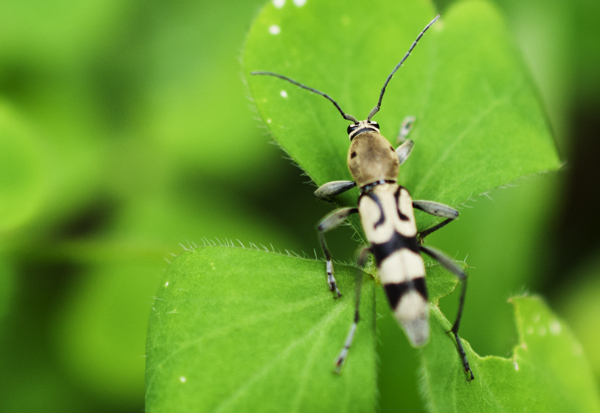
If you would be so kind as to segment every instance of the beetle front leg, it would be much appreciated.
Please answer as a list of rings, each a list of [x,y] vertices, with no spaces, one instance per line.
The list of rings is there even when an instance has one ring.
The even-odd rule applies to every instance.
[[[397,138],[397,144],[403,143],[395,150],[399,160],[399,164],[402,165],[408,158],[413,148],[414,144],[413,140],[407,140],[406,138],[411,130],[415,120],[414,116],[407,116],[403,121],[401,125],[399,134]]]
[[[341,181],[332,181],[325,184],[318,188],[314,193],[315,196],[320,199],[326,199],[331,198],[340,194],[356,186],[356,183],[352,181],[343,180]]]
[[[403,144],[398,147],[395,152],[396,152],[399,161],[399,165],[402,165],[408,158],[413,149],[414,143],[412,140],[406,140]]]
[[[405,141],[413,126],[415,121],[415,117],[413,116],[406,116],[401,124],[399,134],[397,138],[397,144],[399,144]]]
[[[336,298],[342,296],[337,286],[333,273],[333,267],[331,254],[327,246],[324,234],[340,225],[346,220],[348,216],[354,213],[358,213],[358,208],[352,207],[347,207],[345,208],[341,208],[334,211],[328,215],[318,224],[317,228],[321,244],[326,258],[327,280],[330,289],[333,293],[334,290],[337,295]]]

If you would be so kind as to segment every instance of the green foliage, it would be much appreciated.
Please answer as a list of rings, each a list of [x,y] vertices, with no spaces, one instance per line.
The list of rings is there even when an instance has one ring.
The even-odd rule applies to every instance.
[[[600,379],[600,303],[597,299],[600,295],[600,255],[597,250],[593,257],[576,268],[573,278],[578,281],[573,282],[567,289],[563,290],[558,307],[580,341],[585,350],[591,365],[595,372],[596,378]]]
[[[559,160],[542,110],[498,13],[485,2],[472,1],[455,4],[425,38],[419,49],[421,58],[414,58],[399,72],[395,87],[389,87],[381,114],[377,114],[384,135],[391,136],[399,114],[412,114],[419,119],[412,136],[416,148],[399,179],[419,198],[433,199],[457,206],[475,196],[529,174],[558,168]],[[371,100],[385,76],[380,68],[389,60],[390,69],[398,59],[398,44],[409,44],[419,30],[411,30],[417,20],[421,27],[433,17],[431,5],[420,1],[393,6],[380,4],[367,6],[358,1],[343,5],[354,13],[346,14],[333,4],[325,2],[300,7],[267,5],[250,32],[245,52],[245,71],[266,70],[284,74],[334,96],[347,112],[355,115],[355,108],[367,114]],[[516,298],[519,331],[530,331],[532,317],[540,337],[522,338],[522,346],[531,348],[531,354],[516,349],[512,360],[493,357],[481,358],[465,343],[477,379],[467,387],[452,339],[446,332],[451,325],[434,303],[453,289],[456,280],[429,269],[428,282],[433,304],[431,342],[422,352],[425,397],[432,411],[475,411],[536,405],[553,408],[559,399],[568,406],[575,406],[569,396],[578,389],[576,411],[597,409],[598,397],[591,383],[589,368],[581,354],[573,354],[574,340],[559,321],[535,299]],[[206,341],[193,331],[211,331],[216,320],[220,329],[227,328],[232,317],[223,316],[199,323],[187,319],[188,332],[167,316],[180,304],[174,297],[165,296],[157,312],[150,322],[147,407],[167,410],[172,402],[198,409],[193,400],[205,400],[205,408],[229,409],[261,401],[275,409],[294,410],[299,404],[283,404],[302,396],[267,397],[264,388],[279,387],[263,375],[268,358],[250,367],[233,342],[218,343],[211,339],[212,350],[195,349],[209,357],[230,362],[233,356],[240,357],[243,374],[231,373],[216,388],[225,390],[215,398],[203,379],[215,383],[210,370],[194,379],[198,386],[185,391],[182,369],[195,361],[183,355],[170,362],[170,354],[186,343]],[[259,112],[276,140],[318,185],[331,180],[350,178],[344,161],[348,144],[337,138],[345,123],[327,101],[276,79],[250,77],[248,81]],[[218,290],[227,298],[218,302],[235,311],[243,311],[238,295],[265,283],[258,279],[244,280],[242,288],[236,285],[248,268],[246,260],[237,258],[234,279]],[[340,382],[332,374],[310,378],[317,388],[331,389]],[[171,395],[166,400],[153,388],[155,377],[167,377]],[[257,273],[280,281],[268,260],[253,265]],[[350,410],[369,410],[371,399],[362,397],[363,392],[358,392]],[[270,345],[294,346],[296,336],[286,338],[269,336]],[[291,383],[306,379],[301,365],[286,374]],[[213,263],[222,257],[211,248],[204,259]],[[288,308],[303,297],[294,295],[278,311]],[[186,279],[198,276],[198,267],[186,268]],[[563,371],[576,364],[578,381]],[[203,302],[215,292],[202,291],[196,300]],[[510,395],[512,386],[524,389],[522,397]],[[305,350],[300,359],[313,360],[314,351]],[[374,22],[364,18],[371,12],[383,17]],[[226,367],[218,362],[203,367],[222,370]],[[361,369],[374,364],[369,355],[361,354],[369,363],[361,364]],[[420,229],[431,225],[431,218],[419,221]],[[357,50],[369,50],[366,58],[357,58]],[[553,386],[533,386],[542,378]],[[361,16],[360,30],[353,22],[353,16]],[[351,196],[345,196],[340,204],[352,204]],[[317,318],[300,325],[318,325]],[[313,282],[322,270],[315,266]],[[287,391],[297,391],[298,385],[291,385]],[[252,397],[241,399],[256,387]],[[295,272],[294,264],[283,271]],[[264,348],[259,338],[256,348]],[[205,267],[202,280],[209,276]],[[195,396],[203,389],[204,398]]]
[[[363,4],[353,0],[328,6],[321,0],[287,0],[280,11],[270,6],[263,12],[282,19],[278,38],[257,25],[249,41],[262,34],[254,66],[240,70],[243,40],[265,0],[187,0],[175,2],[3,0],[0,11],[0,351],[0,411],[4,413],[38,412],[138,412],[143,411],[146,326],[157,287],[178,245],[202,245],[204,239],[233,239],[312,253],[318,246],[313,224],[332,207],[311,197],[312,188],[267,140],[248,109],[248,91],[240,77],[251,70],[278,70],[332,94],[347,111],[361,118],[372,108],[385,77],[427,21],[436,13],[430,4],[417,1]],[[505,298],[524,289],[543,292],[550,305],[572,325],[600,378],[595,322],[597,263],[580,272],[580,261],[594,244],[594,220],[587,209],[596,202],[585,201],[595,170],[567,152],[578,136],[570,127],[584,128],[598,108],[598,41],[598,0],[494,0],[507,16],[507,25],[532,74],[569,167],[571,197],[559,186],[566,173],[517,182],[520,188],[496,191],[461,211],[460,221],[431,236],[428,241],[460,260],[468,254],[470,282],[461,332],[479,354],[507,355],[515,342],[512,311]],[[447,194],[430,193],[432,183],[415,189],[424,167],[429,169],[439,141],[438,130],[451,135],[476,116],[473,104],[484,104],[483,87],[466,90],[462,82],[491,74],[495,93],[503,86],[495,82],[524,72],[517,61],[485,47],[494,39],[487,27],[473,31],[469,21],[457,27],[457,11],[469,8],[452,0],[435,0],[443,17],[425,37],[391,83],[378,119],[391,142],[404,115],[419,116],[413,134],[418,146],[399,177],[415,195],[440,200],[466,186],[440,181],[439,190],[455,185]],[[370,365],[367,379],[358,387],[352,368],[366,376],[359,353],[352,352],[342,378],[331,375],[331,364],[348,329],[351,313],[338,322],[326,357],[314,356],[313,367],[323,368],[315,384],[326,382],[338,390],[361,388],[365,410],[372,410],[374,397],[381,412],[416,411],[424,408],[419,393],[418,365],[424,352],[411,348],[390,312],[381,288],[376,288],[377,339],[365,322],[358,327],[357,345],[376,343],[377,373]],[[287,105],[303,98],[301,111],[283,108],[270,118],[286,134],[271,132],[298,163],[300,151],[309,146],[314,153],[302,160],[318,182],[347,177],[345,124],[330,102],[272,78],[246,78],[253,90],[276,102],[267,88],[288,91]],[[339,266],[345,297],[331,301],[323,281],[323,263],[311,262],[312,292],[300,300],[319,299],[326,305],[351,307],[353,269]],[[524,120],[525,129],[503,120],[493,132],[512,131],[510,135],[490,135],[486,116],[477,129],[496,143],[527,134],[536,116]],[[350,228],[332,232],[328,239],[335,258],[348,260],[356,248]],[[451,337],[443,334],[436,343],[453,358],[448,361],[454,379],[462,377]],[[434,180],[446,179],[449,168],[459,168],[461,178],[471,171],[468,157],[459,165],[449,164],[451,154],[430,177]],[[588,144],[578,144],[594,163],[593,138],[597,127],[591,123]],[[443,314],[454,315],[457,293],[440,301]],[[447,280],[447,292],[455,281],[430,269],[430,289],[436,292],[435,279]],[[293,118],[303,110],[321,122],[307,141],[311,119]],[[567,226],[578,236],[548,236],[553,229]],[[490,26],[490,10],[478,9],[479,26]],[[475,101],[463,102],[441,93],[443,89]],[[224,287],[210,299],[239,294]],[[507,69],[498,76],[493,66],[478,72],[484,62]],[[577,287],[557,305],[566,284]],[[448,35],[464,29],[456,48]],[[346,205],[355,202],[355,193],[338,200]],[[274,51],[278,39],[291,46]],[[420,214],[418,221],[425,226],[431,218]],[[444,107],[455,117],[449,126]],[[559,212],[569,198],[577,201]],[[304,395],[317,386],[307,382]],[[262,118],[267,107],[256,104]],[[506,173],[482,156],[491,168]],[[458,57],[448,63],[446,52]],[[474,183],[490,177],[475,176]]]
[[[458,358],[455,349],[442,343],[452,325],[435,308],[431,331],[431,343],[423,349],[421,376],[424,396],[430,412],[489,412],[526,410],[537,412],[600,412],[600,400],[589,363],[584,355],[583,349],[564,322],[558,319],[539,297],[515,297],[510,300],[514,306],[519,342],[508,359],[494,356],[480,357],[467,345],[466,351],[476,379],[468,383],[455,373],[455,368],[447,361]]]
[[[333,364],[353,315],[353,282],[355,269],[344,265],[336,266],[340,287],[346,294],[336,301],[325,291],[322,262],[250,249],[219,247],[204,247],[181,254],[171,265],[155,302],[149,324],[146,407],[148,412],[249,411],[372,411],[375,404],[374,281],[365,273],[361,306],[362,320],[348,361],[341,375],[333,375]],[[432,303],[430,343],[422,350],[422,389],[431,412],[514,411],[526,406],[537,411],[600,411],[600,404],[590,368],[582,349],[564,322],[558,319],[539,298],[513,297],[519,342],[510,358],[478,356],[465,341],[465,348],[477,379],[467,384],[452,335],[446,334],[452,325],[438,309],[437,300],[455,289],[456,279],[438,266],[428,267],[428,286]]]
[[[400,182],[408,188],[416,199],[430,199],[456,206],[475,196],[529,174],[558,168],[560,164],[552,138],[534,89],[512,44],[509,34],[496,10],[485,1],[469,1],[455,4],[427,33],[387,88],[381,111],[374,117],[382,126],[382,134],[393,142],[403,116],[412,115],[418,120],[411,135],[416,145],[410,159],[401,169]],[[431,3],[416,0],[391,4],[387,2],[344,2],[343,8],[327,2],[311,3],[301,8],[267,6],[254,25],[248,38],[244,59],[246,72],[265,70],[281,73],[332,96],[344,110],[360,119],[364,118],[375,103],[386,77],[420,31],[435,15]],[[327,100],[275,78],[249,76],[248,81],[259,112],[277,141],[318,185],[332,180],[351,179],[346,165],[347,142],[344,132],[347,124]],[[433,218],[425,217],[419,221],[419,228],[431,226]],[[355,196],[345,196],[342,204],[355,203]],[[270,34],[269,29],[273,25],[280,27],[279,35]],[[371,21],[362,16],[378,16]]]
[[[145,346],[138,338],[145,334],[146,324],[139,322],[148,316],[148,300],[156,291],[157,277],[148,277],[154,273],[158,273],[156,266],[149,263],[143,265],[132,259],[129,263],[122,261],[97,266],[73,287],[62,309],[55,339],[55,347],[64,367],[73,375],[80,378],[80,383],[88,387],[99,397],[108,397],[123,405],[135,406],[130,395],[134,391],[138,393],[144,392],[143,383],[138,379],[143,375]],[[142,294],[131,294],[141,290]]]
[[[147,412],[196,412],[207,411],[230,412],[249,411],[373,411],[376,402],[374,281],[365,273],[362,294],[362,323],[348,363],[339,377],[333,373],[334,362],[353,318],[354,307],[353,284],[355,268],[338,264],[336,271],[344,296],[335,301],[328,291],[323,276],[324,262],[241,248],[207,247],[183,253],[171,265],[160,290],[149,322],[146,407]]]
[[[45,195],[44,188],[44,171],[42,151],[39,147],[39,142],[17,117],[14,110],[5,102],[0,101],[0,237],[25,224],[35,216]]]
[[[4,254],[0,254],[0,322],[1,324],[12,303],[11,300],[13,293],[15,281],[15,276],[13,267]]]

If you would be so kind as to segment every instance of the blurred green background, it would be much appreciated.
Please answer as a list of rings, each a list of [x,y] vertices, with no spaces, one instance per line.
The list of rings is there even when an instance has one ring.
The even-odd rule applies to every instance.
[[[263,2],[251,0],[146,1],[4,0],[0,3],[0,412],[139,412],[143,410],[146,322],[158,284],[172,254],[180,253],[182,244],[203,245],[204,239],[260,244],[311,254],[318,245],[313,225],[332,208],[314,199],[309,181],[270,140],[253,113],[241,75],[240,57],[245,34]],[[521,180],[468,204],[458,221],[428,239],[430,243],[461,259],[468,255],[471,277],[462,334],[480,354],[508,355],[516,339],[508,296],[525,291],[540,292],[576,332],[600,378],[600,220],[593,207],[600,204],[597,158],[600,153],[600,1],[498,0],[546,107],[565,166],[561,172]],[[421,411],[417,382],[418,353],[409,346],[384,305],[380,305],[381,411],[396,411],[400,400],[405,411]],[[328,241],[337,259],[351,260],[355,247],[350,228],[341,228]],[[442,300],[442,307],[454,314],[456,296]],[[441,13],[453,2],[438,0]]]

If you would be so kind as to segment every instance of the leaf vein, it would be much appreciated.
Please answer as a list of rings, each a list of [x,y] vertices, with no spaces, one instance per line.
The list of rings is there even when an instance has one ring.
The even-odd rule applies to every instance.
[[[241,386],[218,406],[214,411],[216,413],[221,412],[237,400],[258,380],[267,373],[282,359],[286,357],[297,347],[306,341],[317,332],[321,329],[326,327],[340,315],[348,306],[351,301],[346,301],[348,302],[335,308],[318,323],[312,328],[311,328],[303,338],[296,340],[291,343],[284,349],[269,363],[265,365],[246,380],[245,384]]]
[[[502,96],[497,98],[490,103],[486,109],[481,111],[479,115],[472,119],[459,135],[454,139],[444,152],[440,155],[439,159],[431,166],[418,182],[413,189],[413,193],[419,193],[420,189],[433,177],[435,176],[439,168],[443,167],[445,160],[451,155],[458,144],[480,123],[498,107],[506,103],[518,92],[525,82],[522,78],[521,81],[517,83],[515,87]]]
[[[149,393],[159,372],[166,363],[180,353],[188,348],[201,343],[206,340],[228,334],[242,326],[248,326],[263,322],[281,315],[296,312],[302,309],[313,305],[317,302],[324,301],[326,298],[311,298],[286,307],[285,309],[278,309],[274,311],[265,313],[257,317],[247,317],[239,322],[213,331],[209,334],[200,337],[194,340],[182,343],[178,348],[174,350],[152,369],[147,372],[149,379],[147,386],[146,392]]]

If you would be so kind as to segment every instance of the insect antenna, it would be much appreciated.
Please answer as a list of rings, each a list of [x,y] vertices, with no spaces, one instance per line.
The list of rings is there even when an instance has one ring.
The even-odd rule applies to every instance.
[[[409,56],[416,45],[423,35],[440,17],[439,13],[422,31],[418,36],[402,59],[396,66],[387,78],[381,91],[377,105],[373,108],[369,114],[368,118],[369,122],[373,116],[379,111],[386,88],[391,79],[395,73]]]
[[[287,81],[293,84],[309,91],[315,93],[324,97],[333,103],[338,110],[345,119],[351,121],[356,124],[359,124],[358,120],[354,117],[344,112],[335,100],[334,100],[328,95],[315,89],[302,84],[294,80],[283,75],[271,72],[261,71],[255,71],[250,73],[252,75],[264,75],[273,76]]]

